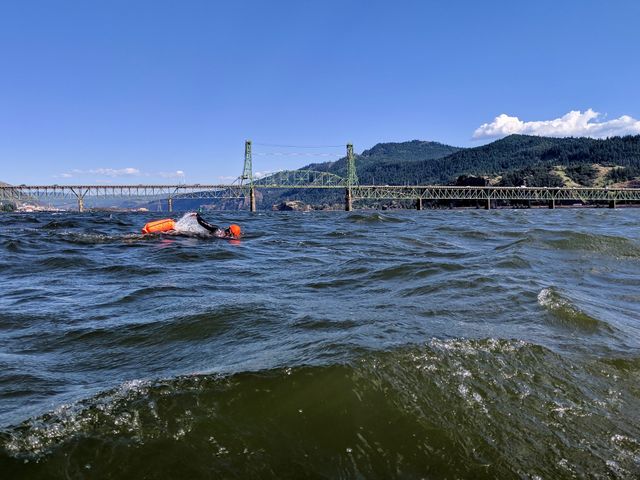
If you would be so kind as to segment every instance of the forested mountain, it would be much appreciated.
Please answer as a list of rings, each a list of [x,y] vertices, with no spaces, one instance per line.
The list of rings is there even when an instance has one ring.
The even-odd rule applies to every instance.
[[[628,180],[636,176],[640,168],[640,136],[615,137],[602,140],[587,138],[553,138],[519,135],[512,135],[486,145],[473,148],[461,149],[431,142],[414,141],[401,143],[379,144],[356,157],[356,167],[361,185],[371,183],[392,185],[413,184],[452,184],[460,176],[483,176],[505,185],[518,185],[522,184],[546,186],[562,185],[568,181],[575,184],[590,185],[600,172],[593,165],[597,165],[608,171],[607,176],[611,183]],[[345,158],[337,161],[311,165],[305,168],[324,170],[343,175],[345,170]],[[443,156],[447,149],[454,149],[453,153]]]
[[[387,163],[396,164],[407,164],[415,162],[421,162],[445,157],[459,151],[464,150],[461,148],[443,144],[436,142],[413,140],[414,141],[402,142],[380,143],[368,150],[363,151],[361,155],[357,155],[357,168],[358,172],[367,172],[378,165]],[[330,172],[342,176],[346,176],[346,158],[342,158],[337,161],[311,164],[301,169],[305,169]]]
[[[517,135],[512,135],[484,146],[461,151],[435,162],[422,161],[419,166],[422,179],[428,183],[448,183],[460,175],[467,174],[492,177],[503,176],[502,184],[510,184],[508,178],[529,175],[545,184],[543,173],[553,174],[559,172],[557,167],[563,167],[570,178],[573,173],[575,183],[589,184],[593,165],[605,167],[640,167],[640,136],[615,137],[601,140],[586,138],[551,138]],[[410,171],[407,178],[414,178]]]

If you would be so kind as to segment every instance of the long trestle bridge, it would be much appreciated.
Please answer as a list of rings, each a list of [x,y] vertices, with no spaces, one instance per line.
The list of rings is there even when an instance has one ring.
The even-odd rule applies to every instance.
[[[618,203],[640,202],[640,188],[543,187],[450,186],[435,186],[359,185],[352,145],[347,144],[347,175],[343,177],[327,172],[308,170],[280,171],[261,178],[254,178],[252,167],[252,146],[249,140],[245,144],[245,156],[243,173],[233,184],[120,185],[0,185],[0,200],[25,202],[32,201],[75,200],[79,211],[85,211],[85,201],[113,198],[124,198],[166,201],[168,210],[172,211],[175,199],[237,199],[246,201],[251,211],[256,211],[256,189],[339,189],[345,192],[345,210],[352,211],[354,200],[414,200],[417,209],[422,209],[424,201],[471,201],[489,210],[498,201],[532,202],[548,204],[549,208],[555,208],[557,202],[577,202],[584,203],[607,202],[609,207],[615,208]]]

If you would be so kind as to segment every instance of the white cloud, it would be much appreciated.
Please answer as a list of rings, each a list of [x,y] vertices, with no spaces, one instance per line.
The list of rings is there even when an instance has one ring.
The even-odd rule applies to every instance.
[[[130,167],[120,169],[106,168],[99,168],[86,170],[74,169],[69,172],[65,172],[55,176],[55,177],[66,178],[70,178],[82,176],[93,175],[113,177],[132,176],[138,176],[143,175],[139,169]]]
[[[136,168],[130,167],[120,169],[106,168],[101,168],[89,170],[88,169],[87,173],[92,174],[102,175],[111,177],[115,177],[136,175],[140,175],[140,170]]]
[[[572,111],[559,118],[550,120],[525,122],[514,116],[502,114],[495,118],[493,122],[483,124],[473,133],[473,138],[480,139],[503,137],[512,134],[522,134],[555,137],[584,137],[603,138],[615,136],[640,134],[640,122],[627,114],[615,119],[606,121],[596,121],[603,116],[591,109],[584,111]]]
[[[157,175],[158,176],[162,178],[170,178],[168,179],[175,178],[182,178],[186,177],[184,171],[180,170],[175,170],[177,171],[169,172],[158,172]],[[153,176],[153,174],[150,175]]]
[[[73,169],[70,171],[54,175],[55,178],[63,178],[94,177],[108,177],[112,178],[121,177],[154,177],[168,179],[184,179],[186,173],[182,170],[178,170],[167,172],[163,171],[159,172],[145,172],[133,167],[127,167],[118,169],[110,168],[97,168],[84,170],[80,169]]]

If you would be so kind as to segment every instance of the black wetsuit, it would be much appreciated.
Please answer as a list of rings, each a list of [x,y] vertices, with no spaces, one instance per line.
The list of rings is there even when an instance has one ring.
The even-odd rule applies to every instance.
[[[202,218],[199,213],[196,213],[196,219],[198,224],[210,232],[214,236],[222,238],[225,238],[230,236],[229,232],[224,229],[222,229],[215,225],[209,223]]]

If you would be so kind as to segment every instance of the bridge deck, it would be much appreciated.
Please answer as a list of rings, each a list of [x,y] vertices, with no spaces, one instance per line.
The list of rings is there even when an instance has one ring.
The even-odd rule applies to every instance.
[[[553,208],[557,202],[568,201],[585,203],[600,201],[608,201],[614,208],[617,202],[640,202],[640,189],[614,188],[566,187],[498,187],[428,186],[357,185],[350,187],[339,185],[315,184],[308,185],[302,184],[265,184],[243,185],[190,184],[168,185],[38,185],[0,186],[0,200],[24,201],[66,199],[77,201],[79,210],[83,212],[85,200],[92,199],[97,200],[107,198],[131,198],[153,200],[167,199],[169,211],[175,199],[238,199],[249,200],[250,210],[255,211],[255,189],[335,189],[346,190],[345,209],[351,210],[353,200],[418,200],[417,207],[421,208],[423,200],[442,200],[446,201],[467,200],[483,202],[488,209],[494,201],[516,201],[549,202],[549,206]]]
[[[640,189],[620,188],[562,187],[480,187],[428,185],[424,186],[359,185],[351,187],[353,199],[412,199],[435,200],[529,200],[533,201],[562,200],[596,201],[601,200],[640,201]],[[180,184],[176,185],[38,185],[0,186],[0,199],[39,198],[115,197],[212,198],[228,195],[234,198],[248,194],[250,187],[246,185],[198,184]],[[260,189],[345,189],[345,186],[311,185],[290,185],[265,184],[253,186]]]

